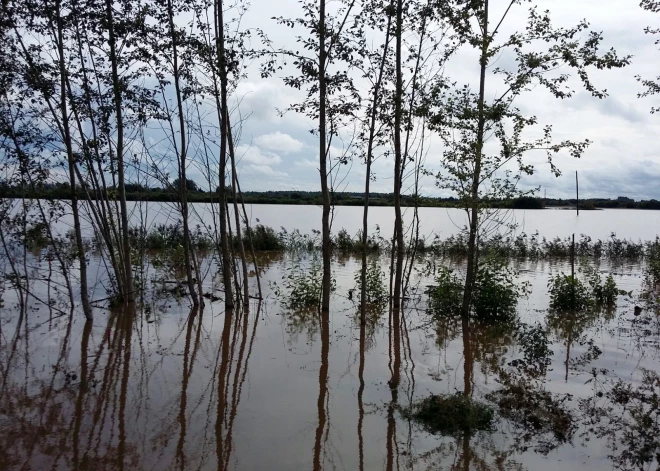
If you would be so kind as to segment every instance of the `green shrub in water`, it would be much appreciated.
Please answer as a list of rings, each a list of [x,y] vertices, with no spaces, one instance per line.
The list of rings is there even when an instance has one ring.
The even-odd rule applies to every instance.
[[[279,251],[284,249],[285,247],[280,237],[271,227],[268,227],[258,223],[255,227],[245,227],[245,246],[248,247],[252,246],[255,251]]]
[[[515,273],[503,264],[492,261],[485,261],[478,269],[473,292],[471,310],[473,317],[487,321],[510,321],[515,317],[517,304],[520,297],[525,296],[528,288],[527,284],[516,284],[515,279]],[[429,291],[431,309],[436,315],[447,316],[459,315],[463,299],[463,282],[450,270],[443,267],[436,279],[436,285]]]
[[[379,264],[376,260],[372,260],[367,266],[366,279],[366,302],[371,305],[382,304],[386,302],[389,295],[385,281],[385,275],[381,269]],[[361,292],[361,269],[353,276],[357,286],[356,291],[359,295]]]
[[[500,321],[507,321],[515,317],[518,299],[527,294],[527,284],[519,285],[515,283],[515,274],[504,265],[493,262],[486,262],[479,267],[475,283],[472,302],[472,307],[475,317],[483,320]]]
[[[588,267],[581,269],[586,280],[586,284],[576,277],[563,274],[559,274],[549,280],[548,284],[550,292],[551,303],[550,304],[551,308],[560,311],[566,311],[570,310],[579,312],[584,311],[595,305],[613,305],[618,297],[619,291],[613,277],[609,274],[604,283],[601,276],[595,268]]]
[[[551,308],[559,311],[568,311],[566,310],[580,311],[585,310],[592,305],[592,300],[588,288],[578,278],[561,273],[550,279],[548,284],[550,296],[550,304]]]
[[[655,286],[660,284],[660,238],[656,238],[654,242],[649,244],[647,251],[648,255],[646,271],[647,278],[648,278],[650,283]]]
[[[322,286],[322,269],[317,260],[314,260],[310,267],[302,267],[298,265],[289,269],[287,274],[282,277],[282,287],[273,284],[272,288],[276,296],[283,300],[283,304],[287,309],[296,310],[312,308],[318,308],[321,302]],[[334,278],[331,281],[331,290],[334,291],[336,286]]]
[[[443,316],[454,316],[460,313],[463,295],[463,283],[457,276],[453,274],[453,271],[442,266],[436,279],[436,285],[429,291],[431,308],[434,313]]]
[[[494,413],[493,409],[460,393],[450,395],[432,395],[415,403],[403,410],[404,417],[414,420],[430,433],[455,436],[459,434],[480,431],[491,431],[494,418]]]

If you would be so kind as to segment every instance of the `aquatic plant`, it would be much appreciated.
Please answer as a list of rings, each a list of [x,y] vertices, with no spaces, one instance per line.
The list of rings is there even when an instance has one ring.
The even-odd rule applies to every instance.
[[[600,305],[613,305],[618,297],[619,291],[612,275],[608,275],[604,283],[598,271],[591,267],[585,267],[581,269],[586,280],[586,284],[576,277],[562,273],[557,275],[549,280],[548,284],[551,301],[550,304],[551,308],[557,311],[584,311],[593,306]]]
[[[517,284],[515,273],[504,264],[493,259],[487,259],[479,266],[475,283],[470,311],[472,316],[477,319],[487,321],[510,321],[515,317],[518,300],[527,294],[528,287],[527,283]],[[452,316],[459,315],[463,299],[463,282],[451,270],[442,267],[436,278],[436,284],[428,292],[430,299],[430,309],[435,316]]]
[[[367,304],[377,305],[386,303],[389,295],[385,280],[385,275],[381,268],[377,260],[373,259],[367,266],[366,277],[366,285],[365,296]],[[356,285],[355,292],[361,293],[361,271],[357,271],[354,277]],[[363,300],[359,299],[361,303]]]
[[[430,433],[454,436],[460,434],[481,431],[491,431],[493,427],[494,415],[494,410],[487,405],[461,393],[449,395],[432,395],[413,403],[401,411],[404,417],[412,420],[419,424]]]
[[[317,259],[312,261],[310,266],[304,266],[297,264],[287,269],[287,274],[282,277],[281,285],[275,283],[271,283],[271,287],[276,296],[283,304],[287,309],[294,310],[313,308],[317,308],[320,306],[322,290],[322,268]],[[336,281],[333,277],[331,280],[331,289],[334,291],[336,287]]]

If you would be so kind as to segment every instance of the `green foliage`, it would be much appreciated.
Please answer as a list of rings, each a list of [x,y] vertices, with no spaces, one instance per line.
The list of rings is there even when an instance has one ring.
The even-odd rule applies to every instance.
[[[509,322],[515,317],[518,300],[528,294],[528,283],[516,284],[516,274],[504,264],[493,260],[487,260],[478,267],[472,298],[471,312],[474,318],[485,321]],[[442,267],[436,279],[436,284],[428,292],[430,296],[430,308],[435,316],[455,316],[460,314],[463,298],[463,282],[449,269]]]
[[[646,275],[651,285],[655,286],[660,285],[660,238],[656,237],[656,240],[653,242],[648,244],[648,255],[647,260]]]
[[[551,308],[557,311],[574,311],[579,312],[584,311],[594,306],[606,305],[611,306],[616,303],[619,292],[617,285],[612,276],[609,274],[604,283],[598,271],[590,267],[584,267],[582,271],[586,280],[586,284],[579,279],[562,273],[557,275],[549,280],[548,284],[551,300],[550,304]]]
[[[271,286],[276,296],[288,310],[301,310],[313,308],[317,308],[320,306],[322,290],[322,268],[319,262],[315,258],[309,267],[304,267],[298,264],[287,269],[287,274],[282,277],[282,286],[272,283]],[[336,281],[333,277],[331,280],[331,290],[334,291],[336,287]]]
[[[279,251],[285,248],[284,244],[280,237],[272,228],[260,224],[253,227],[245,227],[244,238],[246,247],[250,247],[250,243],[255,251]]]
[[[579,279],[572,276],[561,273],[550,279],[548,283],[549,291],[551,300],[550,303],[551,308],[558,311],[584,311],[593,304],[588,288]]]
[[[523,371],[528,375],[532,377],[536,377],[544,375],[548,367],[551,363],[552,352],[549,347],[550,343],[547,330],[544,326],[537,324],[533,326],[523,324],[518,326],[516,337],[523,356],[510,362],[509,365]]]
[[[436,278],[436,285],[429,291],[431,308],[434,313],[440,316],[454,316],[460,313],[463,295],[463,286],[462,282],[457,276],[453,274],[453,271],[445,267],[441,267],[439,273]]]
[[[519,285],[515,283],[515,273],[504,265],[492,261],[481,264],[478,269],[473,293],[472,308],[475,317],[483,320],[494,321],[509,321],[515,317],[518,299],[527,294],[527,284]]]
[[[432,395],[414,403],[409,407],[403,410],[404,417],[409,418],[420,424],[426,430],[430,433],[455,436],[465,433],[470,433],[480,431],[492,431],[493,427],[494,415],[493,409],[486,405],[462,394],[458,393],[451,395]]]
[[[377,260],[373,260],[367,265],[366,278],[366,289],[365,295],[367,304],[372,305],[381,305],[386,303],[389,295],[385,280],[385,274],[381,269]],[[353,276],[357,286],[356,291],[361,294],[361,269]]]

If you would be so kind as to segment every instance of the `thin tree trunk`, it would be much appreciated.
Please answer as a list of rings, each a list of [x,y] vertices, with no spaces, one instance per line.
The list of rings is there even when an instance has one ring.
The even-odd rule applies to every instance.
[[[319,63],[318,68],[319,84],[319,168],[323,207],[322,220],[322,250],[323,268],[322,291],[322,301],[321,308],[323,312],[328,312],[330,304],[331,274],[330,260],[331,256],[330,225],[330,215],[331,205],[328,184],[327,155],[326,142],[326,79],[325,74],[327,53],[325,43],[326,34],[325,29],[325,21],[326,9],[325,0],[319,0]]]
[[[116,40],[114,28],[113,9],[113,0],[105,0],[109,39],[110,57],[113,93],[117,127],[116,156],[117,161],[118,195],[120,202],[120,210],[122,245],[124,268],[124,302],[131,305],[135,300],[133,285],[131,253],[129,230],[128,213],[126,199],[124,167],[124,132],[121,84],[118,69],[118,62],[116,50]]]
[[[389,14],[387,27],[386,31],[385,44],[378,75],[373,94],[372,105],[370,113],[369,135],[368,140],[366,162],[365,191],[365,197],[363,215],[362,244],[361,294],[360,292],[361,308],[361,325],[364,325],[366,321],[366,289],[368,241],[368,219],[370,191],[371,168],[373,157],[373,151],[375,136],[375,130],[379,96],[386,62],[390,36],[391,18]]]
[[[193,275],[191,255],[192,247],[190,235],[187,194],[186,165],[187,153],[185,120],[183,112],[183,102],[181,93],[176,32],[174,22],[174,14],[172,4],[172,0],[168,0],[167,5],[169,27],[172,44],[172,53],[173,75],[177,104],[180,138],[179,165],[179,191],[183,229],[183,248],[185,269],[188,287],[194,308],[199,306],[201,293],[197,293]],[[174,141],[175,137],[173,134],[172,138]]]
[[[226,207],[226,186],[225,182],[228,126],[227,91],[227,69],[224,38],[223,0],[215,0],[216,24],[216,43],[220,80],[221,136],[219,170],[220,206],[219,210],[223,281],[225,290],[225,308],[230,309],[234,307],[232,288],[231,264],[226,221],[227,214]]]
[[[58,56],[60,79],[60,105],[64,143],[66,148],[69,174],[69,178],[71,189],[71,202],[74,225],[74,229],[77,252],[77,256],[79,263],[80,280],[81,302],[85,317],[90,321],[93,317],[92,310],[89,299],[86,261],[84,243],[83,245],[76,187],[75,161],[73,153],[73,145],[70,130],[70,124],[67,104],[66,69],[64,54],[63,23],[61,16],[61,4],[60,0],[56,0],[55,10],[57,21],[57,38]]]
[[[393,293],[394,298],[393,300],[395,317],[394,322],[398,322],[398,313],[401,306],[401,292],[402,286],[403,264],[405,254],[404,239],[401,205],[401,179],[402,159],[401,136],[402,112],[402,96],[403,92],[402,73],[402,24],[403,4],[403,0],[397,0],[396,13],[396,70],[394,139],[395,162],[394,179],[395,233],[396,231],[396,263]]]
[[[488,11],[489,7],[488,0],[484,0],[483,31],[482,49],[480,59],[480,84],[478,106],[478,125],[475,155],[475,161],[470,200],[470,223],[468,245],[468,255],[465,285],[462,307],[462,316],[467,317],[469,313],[475,279],[478,266],[476,241],[477,240],[479,205],[479,188],[484,137],[485,117],[484,111],[485,89],[485,77],[488,59],[488,48],[489,44],[488,29]]]
[[[233,137],[233,132],[230,124],[229,117],[227,117],[228,129],[228,133],[229,153],[231,161],[232,183],[232,196],[236,228],[236,240],[238,245],[243,277],[243,304],[245,308],[249,307],[249,294],[248,275],[245,251],[242,236],[239,211],[239,204],[237,194],[237,187],[238,177],[236,168],[235,153]]]

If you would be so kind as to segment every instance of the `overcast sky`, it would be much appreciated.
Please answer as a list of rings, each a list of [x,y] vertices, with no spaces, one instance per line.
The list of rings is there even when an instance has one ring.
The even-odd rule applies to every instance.
[[[529,156],[538,167],[537,173],[523,181],[524,186],[541,186],[548,197],[566,197],[574,194],[574,171],[579,170],[581,197],[616,197],[622,195],[637,198],[660,198],[660,151],[656,137],[660,128],[660,116],[648,113],[660,98],[637,99],[637,95],[642,89],[635,79],[636,75],[652,78],[660,74],[660,52],[654,44],[654,38],[644,33],[645,26],[660,27],[660,17],[641,10],[638,0],[547,0],[534,2],[542,9],[550,9],[554,25],[570,27],[585,17],[591,24],[591,30],[603,32],[606,47],[615,47],[620,55],[633,54],[633,62],[629,67],[593,74],[595,84],[609,93],[609,98],[598,100],[582,90],[569,100],[557,100],[545,92],[535,90],[517,101],[517,106],[527,113],[537,115],[540,125],[553,124],[555,139],[592,140],[592,144],[580,161],[561,155],[556,163],[564,174],[558,178],[552,176],[542,156]],[[235,92],[234,100],[240,99],[240,113],[249,117],[244,124],[239,147],[241,183],[244,190],[319,190],[317,140],[309,133],[315,124],[303,116],[291,112],[282,116],[277,112],[297,100],[300,95],[283,84],[281,76],[264,80],[253,69]],[[278,46],[294,47],[294,35],[305,33],[280,26],[270,17],[282,15],[293,17],[299,12],[299,3],[294,0],[253,0],[243,25],[261,27]],[[478,63],[474,54],[466,50],[453,59],[446,72],[453,79],[474,85],[472,78],[478,78]],[[347,172],[343,171],[336,191],[363,191],[364,165],[356,160]],[[373,191],[392,192],[392,162],[382,159],[373,166],[377,180],[372,186]],[[427,145],[428,151],[426,166],[431,171],[438,169],[442,151],[440,141],[431,137]],[[521,5],[502,28],[504,33],[523,27],[527,5]],[[433,179],[424,178],[421,193],[430,196],[448,195],[435,187]],[[505,1],[493,0],[496,11]],[[485,93],[493,97],[497,91],[491,87]]]

